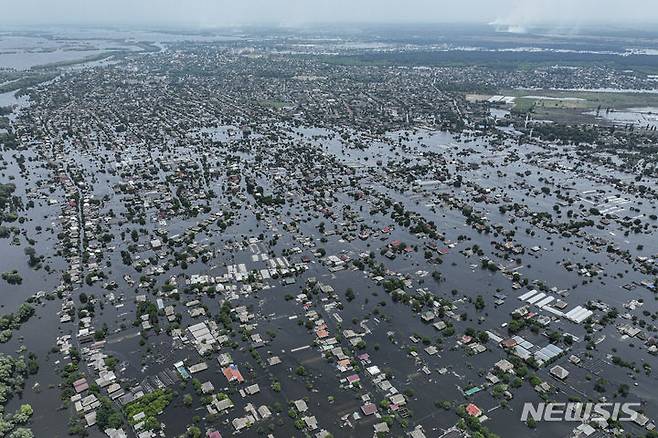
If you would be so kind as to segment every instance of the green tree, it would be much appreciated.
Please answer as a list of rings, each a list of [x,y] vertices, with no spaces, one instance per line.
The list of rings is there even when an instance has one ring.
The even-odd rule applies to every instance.
[[[23,424],[27,423],[33,414],[33,408],[28,404],[22,404],[17,412],[14,414],[13,419],[14,423]]]

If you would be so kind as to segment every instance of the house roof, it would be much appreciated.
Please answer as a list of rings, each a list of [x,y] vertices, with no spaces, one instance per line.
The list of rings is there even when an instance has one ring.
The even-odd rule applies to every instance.
[[[560,379],[564,379],[569,375],[569,371],[558,365],[557,365],[550,369],[550,373],[554,376]]]
[[[354,374],[347,377],[348,382],[353,383],[358,382],[360,381],[360,377],[358,375]]]
[[[360,407],[364,415],[368,416],[373,414],[377,412],[377,408],[375,404],[371,403],[367,403]]]
[[[240,372],[235,364],[231,364],[231,365],[225,368],[224,367],[223,373],[229,382],[234,381],[234,380],[239,382],[240,383],[244,382],[244,379]]]
[[[472,403],[469,403],[466,407],[466,412],[470,415],[474,417],[479,417],[482,413],[482,412],[478,406]]]
[[[500,342],[500,345],[504,348],[514,348],[518,343],[515,339],[511,338],[509,338]]]

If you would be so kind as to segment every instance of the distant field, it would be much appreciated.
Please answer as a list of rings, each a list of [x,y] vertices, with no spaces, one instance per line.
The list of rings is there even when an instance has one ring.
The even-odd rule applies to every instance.
[[[387,51],[373,51],[351,54],[323,55],[320,59],[326,63],[352,66],[373,65],[405,65],[436,66],[478,66],[503,70],[525,70],[556,65],[580,67],[581,66],[606,66],[618,69],[631,69],[639,73],[652,74],[658,73],[658,57],[650,55],[638,54],[623,56],[616,54],[600,53],[542,51],[507,51],[463,50],[457,49],[444,51],[427,49],[411,50],[398,49]]]
[[[642,106],[658,106],[658,94],[644,93],[619,93],[609,92],[575,91],[531,90],[501,90],[501,95],[518,97],[515,103],[514,109],[520,111],[526,111],[533,107],[537,111],[541,111],[542,108],[549,109],[595,109],[600,105],[602,109],[609,108],[619,109]],[[546,97],[552,99],[539,99],[534,97]],[[531,99],[523,96],[533,96]]]
[[[539,110],[543,108],[548,109],[587,109],[591,107],[591,102],[584,98],[572,96],[551,96],[542,92],[519,92],[519,90],[506,90],[500,92],[499,96],[514,97],[513,109],[522,112],[528,111],[532,109]],[[487,100],[493,96],[485,94],[465,94],[466,101],[474,102]]]
[[[492,95],[480,94],[472,94],[468,93],[465,95],[465,99],[470,102],[474,102],[483,101],[487,100]]]
[[[520,111],[527,111],[534,108],[537,111],[545,108],[548,109],[586,109],[590,107],[588,101],[574,98],[573,99],[565,98],[566,99],[552,97],[547,99],[541,98],[542,96],[534,97],[535,95],[532,97],[521,97],[516,99],[514,109]]]

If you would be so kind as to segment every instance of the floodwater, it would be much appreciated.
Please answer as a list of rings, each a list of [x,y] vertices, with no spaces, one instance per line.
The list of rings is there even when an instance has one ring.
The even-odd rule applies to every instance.
[[[42,66],[55,63],[82,60],[88,57],[94,56],[104,52],[101,50],[85,50],[67,51],[59,50],[44,52],[29,52],[7,53],[0,53],[0,64],[6,68],[10,68],[18,70],[26,70],[38,66]]]
[[[376,252],[392,239],[413,242],[421,248],[390,261],[377,257],[387,268],[413,278],[413,290],[421,287],[456,304],[455,314],[466,313],[466,321],[453,321],[458,335],[470,328],[495,331],[503,337],[510,313],[522,304],[517,298],[524,290],[513,290],[507,277],[479,268],[480,257],[460,252],[476,244],[484,249],[502,238],[496,232],[482,233],[466,225],[462,210],[444,203],[443,195],[468,202],[490,222],[514,231],[513,240],[525,248],[540,247],[537,253],[499,257],[503,265],[566,293],[569,308],[599,299],[619,309],[633,297],[653,302],[651,291],[640,288],[629,294],[622,286],[647,277],[604,251],[589,251],[590,242],[579,236],[556,233],[532,224],[532,213],[554,211],[556,188],[569,193],[577,200],[567,208],[583,211],[593,207],[613,215],[645,218],[656,210],[656,202],[623,192],[618,184],[632,177],[598,165],[583,165],[576,173],[569,168],[578,160],[572,149],[555,146],[549,155],[544,147],[526,144],[496,149],[487,140],[430,131],[392,132],[359,148],[341,141],[338,134],[326,128],[309,127],[291,130],[290,139],[362,171],[361,187],[383,194],[437,224],[450,248],[441,265],[429,265],[423,256],[422,242],[399,225],[383,240],[376,239],[344,241],[340,236],[320,242],[316,218],[299,201],[300,194],[293,192],[280,215],[273,215],[273,226],[254,217],[252,209],[242,204],[238,222],[223,233],[209,229],[196,233],[194,242],[210,245],[214,254],[207,264],[198,259],[185,268],[175,266],[157,280],[177,276],[180,288],[185,274],[224,274],[227,264],[245,263],[249,269],[262,269],[263,262],[254,262],[250,248],[232,249],[227,243],[262,234],[269,237],[299,215],[299,236],[310,236],[314,246],[289,258],[295,263],[321,246],[330,254],[344,253],[355,259],[360,253]],[[332,274],[313,257],[308,269],[291,284],[271,279],[267,289],[241,297],[233,303],[247,305],[256,316],[254,330],[268,340],[267,332],[277,336],[257,351],[262,358],[279,355],[283,363],[262,368],[246,348],[223,347],[222,352],[230,352],[249,383],[259,383],[262,393],[244,398],[225,379],[215,358],[206,359],[210,368],[194,376],[229,394],[238,407],[220,419],[217,427],[224,433],[232,430],[227,419],[239,416],[245,403],[274,405],[283,400],[282,412],[269,421],[255,424],[249,434],[270,426],[278,437],[299,435],[287,417],[286,401],[307,398],[311,415],[336,436],[368,436],[375,418],[345,421],[364,404],[359,395],[367,392],[375,404],[386,396],[360,371],[364,391],[357,392],[339,383],[345,377],[313,344],[314,335],[297,322],[304,319],[305,309],[284,296],[299,294],[310,276],[332,286],[341,297],[351,287],[358,297],[338,312],[317,298],[313,309],[321,313],[332,336],[348,328],[363,333],[372,362],[393,376],[391,383],[400,391],[411,390],[412,421],[423,425],[428,436],[436,436],[456,422],[455,415],[435,408],[434,401],[476,402],[490,418],[484,425],[502,436],[527,436],[528,428],[519,421],[521,402],[538,398],[529,384],[517,390],[507,409],[485,391],[465,398],[463,389],[484,383],[484,374],[505,354],[491,341],[486,352],[468,356],[453,336],[445,338],[439,355],[427,356],[410,336],[438,337],[438,333],[403,304],[393,302],[381,286],[360,271],[351,269]],[[67,201],[65,193],[51,182],[48,170],[40,166],[33,149],[14,153],[26,157],[29,174],[22,173],[12,152],[4,155],[7,162],[1,178],[16,183],[18,197],[34,200],[35,206],[23,212],[25,221],[22,227],[54,274],[28,267],[24,240],[0,239],[0,272],[18,268],[24,280],[20,286],[0,285],[4,313],[12,311],[35,292],[54,290],[67,263],[57,252],[57,233],[62,231],[60,217]],[[107,323],[111,330],[104,352],[118,358],[124,386],[155,387],[154,377],[182,359],[191,364],[204,360],[190,347],[174,344],[167,334],[148,333],[147,347],[140,346],[138,330],[133,324],[135,295],[146,292],[121,280],[125,273],[138,277],[134,269],[123,265],[119,251],[126,242],[117,240],[117,249],[103,248],[107,273],[119,283],[113,304],[105,300],[94,316],[94,327]],[[61,355],[50,352],[58,335],[77,334],[77,323],[59,324],[59,299],[36,304],[36,314],[0,351],[14,354],[23,344],[40,357],[41,367],[37,375],[30,378],[22,395],[11,400],[6,409],[14,411],[22,401],[33,404],[35,415],[32,427],[37,437],[64,437],[69,410],[53,411],[60,404],[57,371]],[[652,418],[658,413],[655,375],[641,373],[631,375],[609,362],[608,353],[641,362],[653,360],[608,325],[595,334],[607,338],[593,358],[585,358],[582,367],[568,367],[573,373],[565,384],[551,378],[544,367],[536,373],[560,391],[552,396],[560,401],[592,392],[592,376],[604,375],[612,382],[637,382],[628,401],[642,400]],[[178,146],[164,153],[153,148],[152,157],[198,159],[204,152],[219,167],[227,153],[253,162],[250,150],[230,151],[227,145],[241,137],[234,125],[200,129],[214,143],[195,147]],[[423,167],[430,153],[446,157],[445,174],[464,174],[462,187],[440,182],[418,188],[383,170],[403,162]],[[99,174],[99,161],[92,154],[71,154],[70,162],[97,177],[89,192],[101,201],[100,215],[125,212],[123,197],[113,190],[123,179],[117,174]],[[177,393],[172,406],[159,418],[166,423],[168,437],[184,433],[194,416],[206,416],[203,408],[185,408],[182,403],[183,394],[194,393],[190,383],[175,382],[170,385]],[[636,256],[646,253],[638,248],[652,236],[648,233],[630,233],[614,219],[606,226],[586,228],[592,239],[604,239]],[[371,229],[380,229],[392,223],[389,215],[368,212],[369,204],[355,202],[344,190],[335,190],[334,212],[350,205]],[[551,330],[572,333],[580,340],[573,349],[583,353],[584,327],[562,320],[551,323]],[[529,215],[512,218],[497,209],[502,196],[527,207]],[[202,218],[166,218],[169,235],[186,232]],[[565,261],[602,267],[600,275],[587,279],[576,270],[566,271],[563,266]],[[558,424],[542,427],[538,436],[566,436],[573,425]],[[181,328],[199,321],[186,313],[182,303],[198,296],[184,293],[175,310],[182,313]],[[0,96],[0,105],[26,105],[30,102],[7,92]],[[99,298],[109,294],[100,282],[79,290]],[[215,316],[223,296],[199,296]],[[282,233],[276,251],[298,245],[291,233]],[[543,333],[523,333],[526,339],[539,347],[549,343]],[[488,303],[485,310],[477,313],[469,300],[482,294]],[[491,296],[499,288],[509,298],[495,310]],[[441,271],[447,280],[439,283],[418,271]],[[142,151],[126,149],[123,160],[140,160]],[[144,227],[150,234],[162,225],[150,217]],[[283,383],[280,396],[268,389],[273,380]],[[135,251],[143,259],[154,255],[146,246]],[[215,210],[225,206],[226,198],[209,201]],[[553,212],[556,221],[567,221],[566,212]],[[214,178],[209,185],[218,191],[223,181]],[[294,373],[300,365],[308,371],[304,378]],[[258,244],[260,254],[269,250],[264,241]],[[488,197],[479,197],[476,188],[485,188]],[[444,176],[425,174],[425,181]],[[89,435],[102,436],[94,427]],[[550,194],[538,190],[550,185]],[[157,170],[157,178],[164,178],[164,172]],[[646,108],[637,111],[650,117]],[[258,131],[251,138],[263,139]],[[565,356],[556,363],[566,365]],[[418,357],[409,353],[417,347]],[[38,381],[40,390],[31,389]]]
[[[225,380],[215,359],[208,359],[209,369],[194,376],[201,381],[211,380],[217,391],[226,391],[238,406],[248,402],[273,406],[277,398],[267,389],[274,379],[282,382],[284,400],[307,398],[310,410],[320,425],[342,436],[363,436],[371,431],[374,419],[351,420],[352,427],[340,419],[358,410],[362,403],[353,390],[339,387],[339,380],[345,377],[313,347],[292,352],[312,342],[307,329],[296,322],[304,313],[298,304],[284,299],[286,294],[298,295],[306,279],[313,276],[333,287],[341,296],[348,287],[357,291],[357,299],[341,311],[342,324],[318,305],[332,334],[347,328],[372,331],[365,338],[368,345],[379,345],[378,350],[368,349],[372,362],[391,373],[395,387],[414,391],[410,403],[414,420],[435,434],[454,425],[455,417],[434,407],[434,401],[476,402],[491,418],[484,425],[504,436],[520,436],[528,430],[518,419],[520,412],[518,402],[536,398],[531,388],[518,390],[508,409],[501,408],[485,391],[465,399],[463,389],[483,382],[482,373],[503,355],[495,344],[478,356],[469,356],[450,339],[446,339],[441,353],[430,357],[421,352],[417,359],[407,352],[414,345],[408,337],[418,334],[434,338],[437,334],[404,305],[393,303],[384,291],[359,271],[351,270],[331,274],[315,262],[289,286],[273,280],[268,289],[239,299],[257,315],[257,333],[277,333],[271,344],[257,350],[262,358],[278,354],[284,362],[274,367],[260,368],[247,350],[227,348],[249,382],[261,385],[261,393],[244,400]],[[448,241],[461,242],[444,257],[440,270],[448,280],[438,285],[428,276],[423,285],[439,296],[451,297],[458,307],[455,313],[467,312],[468,320],[454,323],[460,334],[467,326],[506,333],[499,327],[520,304],[505,277],[480,269],[478,256],[466,258],[458,251],[476,243],[485,248],[494,237],[466,227],[460,209],[436,207],[440,193],[471,199],[466,187],[459,189],[440,184],[415,193],[384,178],[374,177],[363,180],[363,187],[373,187],[438,224]],[[526,162],[505,162],[503,154],[490,151],[485,140],[465,142],[448,133],[420,131],[410,136],[396,131],[389,136],[392,141],[403,140],[399,148],[378,140],[365,149],[346,147],[326,129],[306,128],[296,132],[297,141],[308,141],[340,161],[375,169],[406,159],[422,160],[422,152],[447,153],[457,156],[466,148],[475,151],[459,158],[467,163],[492,162],[470,172],[469,181],[495,189],[537,211],[549,210],[555,201],[549,196],[529,193],[528,187],[540,187],[540,178],[584,192],[592,188],[592,180],[574,179],[559,171],[533,165],[533,174],[519,178],[509,177],[529,168]],[[541,246],[541,254],[523,256],[525,270],[559,289],[572,290],[569,301],[574,305],[597,299],[619,307],[628,299],[620,285],[644,277],[633,271],[622,277],[604,276],[584,286],[578,273],[565,271],[559,264],[566,255],[584,262],[601,264],[612,275],[621,265],[605,255],[577,252],[573,240],[537,228],[533,236],[520,231],[532,226],[523,218],[517,218],[515,240],[526,247]],[[174,361],[187,360],[189,365],[203,360],[188,347],[175,347],[167,334],[148,334],[149,353],[139,346],[137,331],[132,325],[135,290],[120,280],[120,287],[115,293],[122,307],[107,305],[95,315],[94,325],[126,326],[109,336],[105,352],[119,358],[125,383],[155,385],[150,377],[171,368]],[[246,263],[249,269],[260,268],[252,263],[249,250],[222,250],[227,241],[241,235],[250,236],[272,232],[263,221],[257,222],[252,217],[233,226],[228,234],[200,231],[194,241],[214,245],[216,255],[206,264],[196,260],[185,269],[173,268],[165,276],[199,273],[221,274],[226,263]],[[37,316],[21,329],[22,340],[13,339],[1,349],[16,350],[19,340],[52,365],[60,356],[48,353],[58,335],[77,332],[73,324],[59,325],[59,330],[43,335],[42,327],[56,327],[57,300],[37,309]],[[40,382],[42,392],[24,391],[23,400],[32,403],[37,413],[35,432],[64,436],[60,421],[50,420],[44,411],[57,405],[58,389],[48,387],[59,382],[51,366],[44,365],[28,385]],[[30,273],[21,257],[22,247],[14,247],[1,240],[3,253],[12,254],[5,266],[19,267],[26,280],[24,287],[12,289],[5,303],[17,304],[36,288],[53,288],[39,272]],[[161,417],[171,435],[183,433],[193,416],[205,413],[182,406],[182,395],[194,392],[189,384],[176,383],[171,387],[178,392],[172,406]],[[537,374],[559,388],[558,399],[592,391],[585,371],[575,372],[566,385],[553,381],[543,368]],[[466,300],[480,294],[488,297],[498,288],[510,296],[500,308],[479,315]],[[350,256],[377,250],[381,242],[355,240],[346,244],[333,239],[323,244],[329,255],[347,249]],[[29,213],[28,227],[52,225],[60,209],[41,200]],[[396,272],[410,273],[429,268],[420,253],[413,252],[388,263]],[[633,397],[642,397],[649,412],[656,412],[657,397],[647,389],[655,385],[655,377],[639,374],[633,378],[640,384]],[[604,348],[615,348],[627,358],[638,354],[628,343],[620,342],[613,326],[601,331],[611,340]],[[48,254],[54,267],[63,268],[49,249],[56,247],[51,235],[34,233],[38,239],[37,252]],[[272,426],[277,435],[291,436],[296,433],[289,420],[280,423],[276,420],[254,425],[252,430]],[[112,279],[133,271],[122,264],[118,251],[107,251]],[[610,230],[596,230],[604,237],[612,229],[620,236],[616,243],[632,251],[644,237],[631,235],[626,237],[611,225]],[[475,203],[491,223],[506,223],[508,218],[486,203]],[[619,379],[627,378],[623,370],[601,361],[591,367]],[[562,320],[551,327],[584,338],[583,328]],[[560,423],[542,429],[542,436],[566,435],[572,426]],[[375,403],[385,397],[361,372],[362,383]],[[194,220],[171,221],[169,232],[178,234],[193,225]],[[391,218],[376,213],[365,218],[376,229],[388,224]],[[218,140],[231,142],[227,127],[203,130]],[[409,233],[401,227],[395,227],[389,238],[410,241]],[[237,407],[217,425],[223,432],[232,428],[226,421],[241,414]],[[201,297],[214,315],[218,310],[220,297]],[[107,183],[96,185],[100,197],[119,180],[109,175]],[[106,293],[99,284],[83,287],[84,291],[99,297]],[[300,223],[300,233],[313,236],[317,233],[313,223]],[[9,169],[21,191],[29,184],[15,169]],[[632,198],[621,209],[637,206],[649,212],[654,204],[640,205]],[[548,343],[540,333],[525,338],[538,346]],[[520,144],[517,152],[540,153],[540,147]],[[614,194],[616,189],[602,180],[596,186],[605,193]],[[111,199],[103,208],[121,211],[120,199]],[[348,205],[353,200],[337,191],[338,205]],[[279,244],[288,248],[296,243],[285,233]],[[182,327],[198,322],[183,312]],[[90,157],[81,156],[74,159],[92,168]],[[294,369],[305,366],[307,377],[295,376]],[[303,213],[299,206],[285,207],[294,215]],[[47,197],[63,201],[62,194],[56,191]],[[420,370],[424,365],[432,371],[429,376]],[[151,231],[159,226],[155,222],[146,225]],[[377,316],[371,310],[382,301]],[[586,175],[597,176],[597,169],[590,169]],[[567,254],[561,248],[571,247],[575,252]],[[8,407],[15,408],[19,400],[15,399]],[[499,176],[498,171],[504,169],[508,176]],[[449,166],[451,172],[456,169],[456,161]],[[585,193],[594,202],[604,202]],[[446,367],[445,375],[436,371]]]
[[[622,124],[632,124],[639,127],[654,128],[658,128],[658,108],[654,107],[642,107],[640,108],[630,108],[622,110],[600,111],[599,118],[604,120]],[[595,111],[587,112],[588,115],[596,115]]]
[[[21,106],[25,106],[29,100],[29,96],[23,95],[16,98],[16,91],[8,91],[10,92],[0,93],[0,106],[4,107],[17,105]]]

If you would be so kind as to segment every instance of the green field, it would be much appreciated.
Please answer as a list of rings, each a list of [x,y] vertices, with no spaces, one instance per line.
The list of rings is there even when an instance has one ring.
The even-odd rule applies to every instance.
[[[513,108],[518,111],[524,112],[533,108],[535,112],[542,112],[543,109],[547,110],[564,109],[595,109],[600,105],[601,109],[610,108],[621,109],[626,108],[648,106],[658,106],[658,94],[644,93],[625,93],[582,91],[525,90],[501,90],[500,95],[513,96],[518,97]],[[554,98],[560,100],[550,100],[527,98],[523,96],[538,96]],[[571,100],[571,98],[584,99],[582,100]]]

